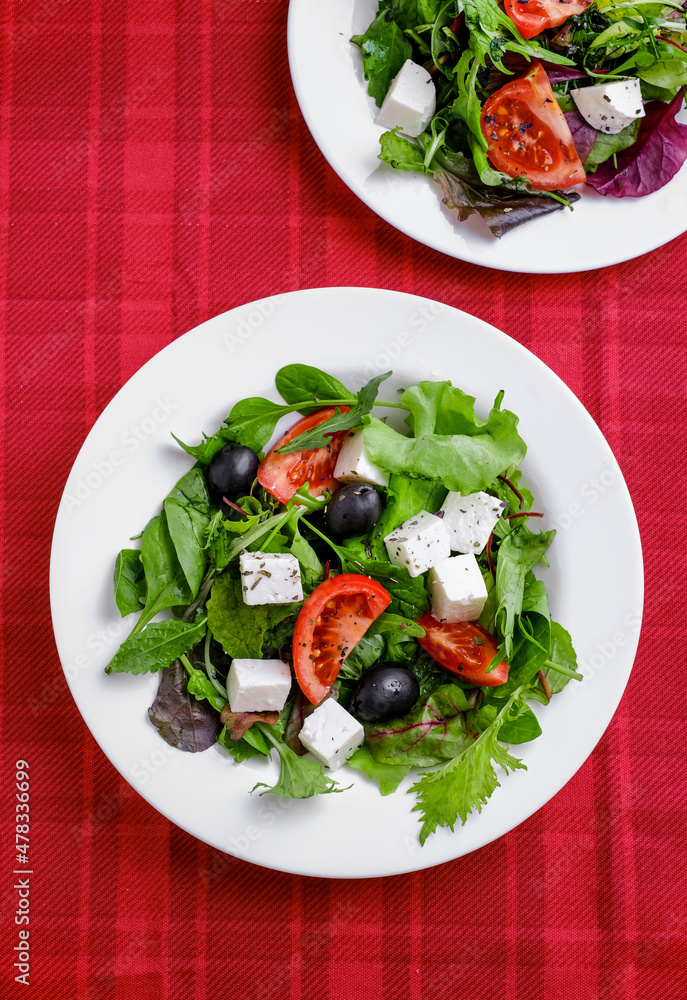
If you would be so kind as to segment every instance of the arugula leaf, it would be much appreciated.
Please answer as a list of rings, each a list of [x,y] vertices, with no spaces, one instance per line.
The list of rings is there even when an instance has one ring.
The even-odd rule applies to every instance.
[[[402,67],[405,61],[412,57],[412,47],[406,38],[400,26],[392,19],[389,10],[381,9],[364,34],[353,39],[361,48],[363,57],[364,77],[369,81],[368,92],[380,107],[391,83]]]
[[[517,433],[518,418],[511,411],[499,409],[503,394],[499,393],[486,422],[473,415],[471,420],[467,417],[470,398],[445,382],[441,383],[422,383],[403,393],[400,399],[411,407],[410,423],[415,432],[414,437],[405,437],[374,417],[368,416],[365,432],[366,451],[373,462],[390,471],[440,482],[448,489],[465,495],[483,490],[501,473],[511,465],[518,465],[526,453],[526,446]]]
[[[221,712],[223,708],[227,705],[227,699],[219,693],[208,677],[205,672],[194,667],[186,655],[180,655],[180,660],[187,672],[189,676],[187,691],[199,700],[206,700],[217,710]]]
[[[207,620],[203,617],[191,625],[175,619],[149,624],[144,631],[132,633],[122,644],[106,669],[106,673],[121,672],[129,672],[135,674],[158,671],[166,667],[194,647],[206,634]]]
[[[148,711],[149,719],[166,743],[185,752],[203,752],[216,742],[221,726],[218,713],[211,707],[189,696],[187,689],[187,675],[180,662],[176,659],[173,664],[161,671],[158,691],[155,699]]]
[[[421,812],[423,821],[420,834],[420,841],[423,845],[427,838],[440,825],[448,826],[452,832],[459,817],[463,825],[472,810],[480,811],[499,784],[493,764],[498,765],[506,771],[526,769],[522,761],[510,755],[499,742],[500,730],[509,718],[520,694],[519,688],[505,704],[489,727],[482,732],[477,739],[436,771],[421,773],[419,779],[409,790],[416,793],[417,803],[412,810]]]
[[[467,729],[466,714],[470,709],[470,704],[463,690],[455,684],[446,684],[438,688],[425,700],[420,702],[404,717],[383,722],[365,725],[366,744],[373,758],[380,763],[428,766],[448,760],[456,756],[475,737]]]
[[[360,425],[364,416],[370,412],[376,399],[381,382],[390,377],[392,373],[388,372],[370,380],[357,394],[357,406],[353,406],[344,412],[338,410],[334,415],[318,425],[308,429],[296,437],[278,451],[279,455],[302,450],[312,450],[329,446],[330,442],[329,435],[340,431],[347,430]]]
[[[402,780],[411,770],[410,765],[382,763],[374,759],[367,747],[361,745],[347,761],[347,765],[362,772],[378,783],[381,795],[385,796],[394,792]]]
[[[332,778],[325,774],[323,766],[317,762],[301,758],[270,731],[270,727],[262,723],[256,723],[254,728],[258,729],[266,739],[278,752],[281,763],[279,780],[273,787],[259,781],[252,790],[262,787],[266,790],[258,794],[262,795],[268,793],[278,794],[288,798],[309,798],[316,794],[322,794],[345,791]]]
[[[122,617],[132,613],[141,611],[145,602],[146,585],[140,550],[130,549],[122,549],[116,558],[114,574],[115,601]]]
[[[323,371],[314,367],[303,364],[291,364],[280,369],[275,376],[276,388],[285,401],[293,406],[302,403],[312,404],[313,401],[330,400],[336,400],[342,403],[355,402],[356,396],[334,377]],[[305,414],[312,411],[312,405],[298,411]]]
[[[210,437],[203,433],[203,439],[199,445],[194,446],[188,445],[183,442],[174,434],[171,435],[180,447],[203,467],[209,466],[215,456],[225,444],[234,441],[226,427],[221,427],[215,434]]]
[[[301,604],[267,605],[247,606],[242,599],[241,583],[238,576],[226,570],[214,583],[207,604],[208,626],[215,640],[219,642],[227,654],[233,658],[261,658],[265,633],[285,619],[299,610]]]
[[[496,586],[499,602],[495,617],[495,621],[503,637],[507,659],[513,655],[513,637],[517,617],[522,611],[526,577],[531,570],[544,556],[555,535],[555,530],[544,531],[537,534],[532,533],[527,527],[523,526],[513,531],[501,542],[498,552],[496,572]]]

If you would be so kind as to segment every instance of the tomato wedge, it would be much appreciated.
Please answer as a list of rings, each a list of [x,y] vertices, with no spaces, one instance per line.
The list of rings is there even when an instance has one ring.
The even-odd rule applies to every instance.
[[[567,122],[555,99],[548,77],[541,64],[535,61],[526,73],[510,81],[487,99],[482,109],[481,127],[488,144],[487,155],[494,167],[511,177],[524,176],[530,181],[533,189],[552,190],[564,189],[585,181],[585,172],[575,148]]]
[[[580,14],[591,5],[592,0],[505,0],[504,6],[506,12],[514,22],[523,38],[530,39],[544,30],[561,25],[572,15]]]
[[[318,449],[298,451],[279,455],[278,450],[304,432],[335,415],[337,408],[341,413],[348,412],[348,406],[322,408],[300,419],[279,439],[260,464],[257,474],[258,482],[279,501],[286,503],[292,498],[298,489],[308,482],[310,495],[320,496],[326,491],[332,492],[340,485],[333,475],[339,451],[349,431],[336,432],[330,435],[330,445]]]
[[[456,675],[463,681],[480,686],[497,686],[507,681],[509,668],[505,659],[487,674],[486,669],[498,650],[498,645],[494,636],[478,624],[471,622],[440,622],[428,612],[417,622],[425,631],[425,637],[417,641],[442,668]]]
[[[378,582],[369,577],[355,574],[342,574],[330,578],[318,586],[305,601],[296,621],[293,642],[293,662],[297,680],[302,692],[312,704],[317,705],[323,700],[337,676],[345,659],[370,626],[389,605],[392,597]]]

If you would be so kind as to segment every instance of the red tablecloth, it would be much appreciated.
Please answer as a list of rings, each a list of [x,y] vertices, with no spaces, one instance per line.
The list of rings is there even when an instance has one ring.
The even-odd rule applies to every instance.
[[[231,0],[4,0],[0,67],[0,215],[3,233],[0,296],[3,326],[3,624],[1,977],[6,997],[35,996],[45,1000],[239,997],[248,1000],[446,998],[493,1000],[683,1000],[687,995],[685,882],[684,561],[687,237],[629,263],[587,274],[532,276],[495,272],[449,259],[397,233],[359,202],[328,167],[304,125],[290,85],[286,54],[286,4]],[[276,874],[214,851],[168,823],[119,776],[83,724],[63,677],[52,637],[48,596],[49,545],[57,506],[71,463],[97,415],[142,362],[197,323],[238,304],[285,290],[328,285],[372,285],[424,294],[468,311],[508,332],[557,372],[585,404],[615,451],[635,502],[646,556],[647,600],[639,654],[621,707],[595,752],[565,789],[521,827],[479,852],[422,874],[348,883]],[[29,761],[31,780],[30,925],[15,922],[26,908],[14,850],[14,772],[17,759]],[[30,931],[30,986],[13,981],[18,972],[27,927]]]

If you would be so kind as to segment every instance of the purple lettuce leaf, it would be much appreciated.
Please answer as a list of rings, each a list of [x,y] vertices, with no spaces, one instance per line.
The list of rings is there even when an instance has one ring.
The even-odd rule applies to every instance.
[[[588,124],[581,114],[576,110],[566,112],[564,116],[567,122],[575,148],[583,165],[594,147],[598,135],[598,131]]]
[[[637,141],[627,150],[616,156],[617,167],[611,159],[600,165],[597,171],[587,176],[587,182],[603,195],[618,197],[641,197],[658,190],[668,183],[681,167],[687,158],[687,126],[676,122],[675,117],[681,109],[686,88],[682,88],[668,105],[656,101],[646,105],[647,116],[642,119]]]
[[[227,730],[230,739],[237,741],[243,738],[246,732],[250,729],[254,722],[263,722],[269,725],[274,725],[279,721],[280,711],[246,712],[232,712],[228,703],[222,710],[220,718]]]
[[[179,660],[175,660],[170,666],[160,671],[160,680],[157,696],[148,711],[150,721],[169,745],[187,752],[202,752],[214,744],[222,728],[218,712],[205,701],[200,701],[187,693],[188,675]]]

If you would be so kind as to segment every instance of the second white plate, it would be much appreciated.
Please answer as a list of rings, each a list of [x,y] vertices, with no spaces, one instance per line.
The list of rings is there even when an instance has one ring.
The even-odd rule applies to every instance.
[[[683,168],[668,185],[648,197],[617,199],[602,196],[587,185],[581,186],[582,197],[571,212],[566,209],[529,223],[497,240],[476,215],[463,224],[442,207],[438,187],[428,178],[394,169],[378,161],[379,139],[384,129],[374,124],[375,103],[367,94],[359,49],[349,41],[353,34],[363,33],[376,14],[377,0],[290,0],[288,34],[290,71],[300,108],[319,149],[345,184],[372,210],[397,229],[416,240],[453,257],[492,268],[516,272],[557,273],[586,271],[635,258],[672,240],[687,229],[687,168]],[[684,109],[679,120],[687,120]]]

